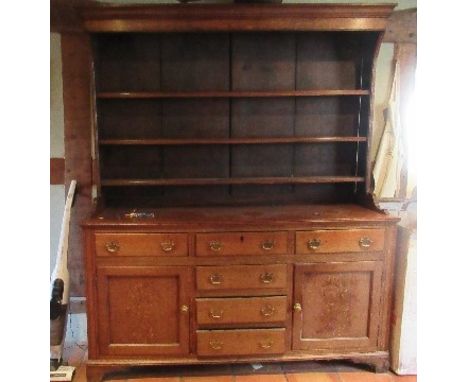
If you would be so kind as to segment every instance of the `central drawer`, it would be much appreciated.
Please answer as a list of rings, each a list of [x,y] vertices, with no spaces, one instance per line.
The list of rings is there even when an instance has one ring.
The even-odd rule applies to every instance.
[[[252,329],[230,330],[201,330],[197,331],[197,355],[202,356],[229,356],[279,354],[284,353],[286,348],[285,342],[286,338],[284,328],[276,329]]]
[[[234,232],[212,233],[196,234],[196,256],[213,256],[236,255],[250,255],[287,254],[287,232],[280,231],[274,232]]]
[[[263,289],[285,289],[287,286],[287,264],[271,264],[269,265],[244,265],[222,266],[200,266],[196,267],[196,280],[198,290],[205,291],[222,291],[243,290],[250,289],[254,290]]]
[[[196,310],[197,324],[200,326],[211,327],[233,325],[272,325],[283,326],[286,320],[287,314],[287,296],[272,296],[270,297],[252,297],[230,298],[202,298],[196,299]]]

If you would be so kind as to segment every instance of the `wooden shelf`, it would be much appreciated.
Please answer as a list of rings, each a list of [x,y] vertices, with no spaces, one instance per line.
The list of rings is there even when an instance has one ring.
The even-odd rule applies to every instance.
[[[335,90],[325,89],[321,90],[316,90],[265,91],[206,91],[184,92],[97,92],[97,98],[102,99],[149,99],[172,98],[251,98],[297,97],[333,96],[365,96],[370,94],[369,90],[365,90],[339,89]]]
[[[259,177],[237,178],[184,178],[144,179],[103,179],[101,182],[102,186],[110,186],[114,187],[121,186],[176,186],[231,185],[243,185],[254,184],[263,185],[286,184],[306,184],[329,183],[353,183],[366,181],[364,177],[350,176],[312,176],[310,177]]]
[[[367,137],[245,137],[243,138],[213,138],[199,139],[195,138],[179,139],[106,139],[100,140],[100,145],[112,146],[117,145],[133,145],[137,146],[142,145],[158,145],[162,146],[183,145],[233,145],[268,144],[308,143],[350,142],[363,142],[367,141]]]

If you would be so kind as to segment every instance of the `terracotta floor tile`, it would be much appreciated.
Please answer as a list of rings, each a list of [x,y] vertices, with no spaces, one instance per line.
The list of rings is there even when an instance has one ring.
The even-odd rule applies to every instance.
[[[374,373],[368,372],[359,371],[357,372],[340,372],[338,373],[340,377],[342,382],[375,382],[374,377]]]
[[[185,382],[233,382],[235,377],[231,376],[184,376],[186,377],[182,377],[182,381]]]
[[[410,376],[398,376],[396,375],[393,377],[395,382],[415,382],[417,381],[417,377],[416,375]]]
[[[342,382],[395,382],[393,378],[393,373],[376,373],[372,371],[364,371],[344,372],[340,372],[338,373],[340,377]]]
[[[315,361],[302,361],[300,362],[293,362],[283,363],[282,368],[285,373],[297,373],[318,372],[335,372],[337,371],[335,363],[324,361],[319,362]]]
[[[248,375],[239,375],[235,377],[235,382],[287,382],[285,375],[281,373],[282,374],[266,374],[260,375],[262,374]]]
[[[341,382],[337,373],[323,372],[310,372],[308,373],[287,373],[286,376],[288,382]]]
[[[380,373],[376,373],[374,378],[376,382],[395,382],[394,377],[392,373],[388,373],[384,374]]]
[[[127,379],[127,382],[180,382],[182,378],[178,377],[150,377],[148,378],[144,378],[130,379],[132,378]]]

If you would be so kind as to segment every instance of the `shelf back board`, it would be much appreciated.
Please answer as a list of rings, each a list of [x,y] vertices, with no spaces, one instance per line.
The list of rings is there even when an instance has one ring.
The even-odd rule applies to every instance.
[[[237,6],[196,5],[192,6],[166,6],[86,7],[82,9],[85,28],[93,34],[98,158],[100,194],[103,202],[116,206],[130,203],[158,205],[225,204],[320,202],[354,202],[364,188],[357,185],[369,182],[367,147],[371,128],[369,120],[372,91],[373,63],[387,17],[393,6],[286,5],[276,6],[241,5]]]

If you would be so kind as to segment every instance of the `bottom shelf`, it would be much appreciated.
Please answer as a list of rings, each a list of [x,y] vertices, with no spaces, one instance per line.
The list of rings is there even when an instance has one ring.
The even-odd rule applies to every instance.
[[[260,177],[238,178],[200,178],[146,179],[105,179],[101,181],[101,185],[110,187],[121,186],[190,186],[213,185],[263,185],[286,184],[306,184],[329,183],[351,183],[364,182],[366,178],[355,176],[311,176],[307,177]]]
[[[272,206],[277,206],[295,204],[324,204],[353,203],[357,202],[364,191],[365,183],[345,182],[339,183],[316,183],[294,184],[231,184],[225,185],[221,184],[207,185],[125,185],[102,186],[98,196],[101,206],[129,208],[143,208],[215,206],[253,206],[257,205]]]

